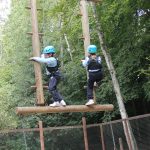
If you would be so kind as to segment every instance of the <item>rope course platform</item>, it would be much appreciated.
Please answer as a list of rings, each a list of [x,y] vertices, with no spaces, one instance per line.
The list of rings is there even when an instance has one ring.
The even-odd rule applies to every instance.
[[[40,114],[47,113],[60,113],[77,112],[91,112],[108,111],[112,111],[114,108],[115,107],[111,104],[99,105],[99,104],[97,105],[93,105],[89,106],[83,105],[68,105],[64,107],[62,106],[58,107],[42,106],[26,107],[17,107],[16,109],[16,113],[18,114],[25,115],[29,114],[33,114],[42,113]]]

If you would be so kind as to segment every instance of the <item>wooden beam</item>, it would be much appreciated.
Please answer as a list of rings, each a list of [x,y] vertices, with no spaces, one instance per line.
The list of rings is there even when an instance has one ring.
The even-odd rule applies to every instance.
[[[31,9],[31,7],[29,6],[24,7],[27,9]],[[41,11],[43,9],[40,8],[38,8],[36,9]]]
[[[32,24],[32,39],[33,55],[35,57],[40,57],[41,53],[40,55],[40,42],[39,38],[38,25],[37,13],[36,0],[30,0],[31,14],[32,18],[31,16]],[[39,105],[44,104],[44,96],[43,92],[42,79],[42,73],[40,64],[36,62],[34,62],[35,79],[36,83],[36,94],[37,104]]]
[[[44,113],[61,113],[76,112],[92,112],[107,111],[112,111],[114,107],[112,104],[107,104],[105,105],[94,105],[90,106],[80,105],[70,105],[63,107],[64,106],[58,107],[42,106],[26,107],[17,107],[16,109],[16,113],[19,114],[26,115],[24,114],[29,114]]]
[[[41,36],[43,36],[45,34],[43,33],[37,33]],[[27,32],[27,34],[32,35],[34,34],[31,32]]]
[[[31,88],[36,89],[37,87],[38,86],[35,85],[31,86]],[[48,89],[48,86],[44,85],[43,84],[43,89]]]

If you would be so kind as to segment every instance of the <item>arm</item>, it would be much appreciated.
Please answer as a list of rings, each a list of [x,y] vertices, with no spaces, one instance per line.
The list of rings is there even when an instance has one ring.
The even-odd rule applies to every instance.
[[[102,61],[100,56],[98,56],[98,62],[101,64]]]
[[[87,57],[86,56],[85,60],[80,60],[82,61],[82,65],[85,67],[87,67],[89,58]]]
[[[47,58],[35,57],[31,57],[30,60],[35,61],[40,63],[44,63],[49,64],[51,60],[51,58]]]

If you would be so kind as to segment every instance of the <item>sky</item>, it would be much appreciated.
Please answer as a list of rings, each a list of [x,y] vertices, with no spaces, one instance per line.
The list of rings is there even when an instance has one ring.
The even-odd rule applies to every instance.
[[[0,25],[3,25],[7,19],[9,14],[10,14],[11,0],[0,0]]]

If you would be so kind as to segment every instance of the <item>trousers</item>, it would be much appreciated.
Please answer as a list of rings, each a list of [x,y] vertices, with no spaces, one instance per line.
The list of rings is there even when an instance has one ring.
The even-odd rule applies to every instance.
[[[93,92],[94,82],[98,82],[102,80],[103,76],[103,75],[102,71],[97,71],[99,72],[89,72],[89,77],[87,85],[87,99],[93,99]]]
[[[50,93],[51,93],[52,96],[54,101],[57,102],[58,101],[59,102],[63,99],[62,96],[57,89],[57,86],[61,78],[61,75],[59,71],[58,71],[54,73],[53,73],[49,80],[49,84],[48,88]]]

